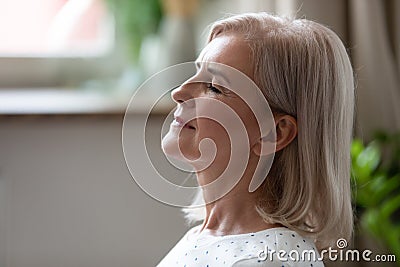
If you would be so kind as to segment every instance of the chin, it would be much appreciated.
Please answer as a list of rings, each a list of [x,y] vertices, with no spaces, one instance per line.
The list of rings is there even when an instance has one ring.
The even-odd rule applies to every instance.
[[[161,143],[161,147],[163,152],[166,156],[175,158],[176,159],[183,160],[181,154],[179,150],[179,146],[178,139],[176,136],[172,136],[172,135],[169,131],[163,138]]]
[[[184,162],[185,161],[196,159],[198,157],[198,153],[195,152],[191,153],[193,149],[191,149],[191,148],[193,144],[193,140],[186,140],[186,138],[181,138],[175,135],[174,133],[168,132],[163,138],[161,143],[161,147],[164,154],[168,157],[170,157]]]

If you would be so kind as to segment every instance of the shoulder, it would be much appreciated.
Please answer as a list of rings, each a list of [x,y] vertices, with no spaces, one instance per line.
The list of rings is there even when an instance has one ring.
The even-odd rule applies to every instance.
[[[285,228],[275,228],[255,233],[255,235],[258,243],[263,244],[263,247],[257,247],[259,251],[255,251],[254,256],[251,257],[238,259],[232,266],[280,266],[278,267],[287,266],[308,266],[317,267],[324,266],[323,261],[318,261],[319,257],[319,254],[313,241],[304,237],[292,230]]]
[[[202,237],[198,235],[198,227],[194,227],[188,231],[160,263],[158,267],[171,266],[181,266],[185,265],[190,266],[194,264],[194,266],[269,266],[306,266],[319,267],[323,266],[323,262],[313,261],[314,258],[297,261],[290,259],[293,257],[300,256],[309,251],[317,258],[319,255],[312,240],[304,238],[294,231],[284,228],[273,228],[257,232],[244,234],[221,236],[208,236]]]

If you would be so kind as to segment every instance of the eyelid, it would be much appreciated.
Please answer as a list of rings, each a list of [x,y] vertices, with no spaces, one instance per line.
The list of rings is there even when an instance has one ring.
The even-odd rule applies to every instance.
[[[206,87],[208,91],[211,91],[218,94],[224,94],[224,92],[217,87],[211,82],[205,82],[203,83],[205,87]],[[216,89],[213,89],[214,88]],[[216,92],[217,91],[219,92]]]
[[[220,90],[223,94],[230,94],[231,92],[232,91],[220,84],[222,83],[219,82],[215,82],[214,80],[210,82],[212,85],[213,86]]]
[[[226,88],[224,85],[229,86],[229,84],[225,81],[224,77],[222,77],[217,74],[211,73],[203,69],[199,66],[196,65],[196,71],[195,76],[201,79],[208,80],[209,80],[209,82],[215,85],[218,85],[219,87]]]

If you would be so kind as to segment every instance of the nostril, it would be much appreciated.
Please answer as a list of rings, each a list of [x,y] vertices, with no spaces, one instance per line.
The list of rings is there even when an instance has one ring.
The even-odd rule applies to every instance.
[[[179,104],[183,102],[183,101],[179,95],[176,91],[173,91],[171,94],[171,96],[172,100]]]
[[[194,97],[194,91],[193,84],[185,83],[172,90],[171,94],[172,98],[176,103],[180,104],[184,104],[184,103],[188,104],[189,100],[193,99]]]
[[[186,91],[182,90],[183,89],[182,86],[179,86],[179,87],[173,90],[171,94],[172,99],[177,103],[180,104],[184,103],[189,97]]]

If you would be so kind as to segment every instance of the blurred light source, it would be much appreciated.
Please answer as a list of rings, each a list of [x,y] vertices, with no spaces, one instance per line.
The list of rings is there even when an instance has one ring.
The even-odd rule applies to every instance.
[[[37,57],[92,56],[100,55],[111,50],[114,43],[114,27],[113,22],[101,0],[0,0],[0,57],[21,57],[32,56]]]

